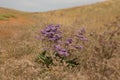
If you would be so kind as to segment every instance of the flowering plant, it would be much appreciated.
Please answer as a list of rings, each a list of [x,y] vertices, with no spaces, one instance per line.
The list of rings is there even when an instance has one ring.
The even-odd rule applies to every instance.
[[[59,61],[63,63],[64,62],[70,66],[73,66],[71,67],[78,65],[79,63],[77,61],[77,57],[74,57],[72,53],[73,53],[73,50],[75,54],[75,51],[80,52],[80,50],[84,49],[83,48],[83,43],[85,43],[85,41],[88,41],[87,37],[85,37],[86,30],[83,28],[77,33],[78,34],[74,36],[71,38],[66,39],[68,40],[64,40],[64,35],[61,30],[60,27],[60,25],[56,25],[50,24],[52,25],[48,25],[47,27],[40,31],[38,38],[41,40],[43,45],[44,45],[43,48],[44,49],[42,53],[39,56],[40,61],[48,66],[51,64],[54,64],[54,60],[58,60],[56,59],[59,58],[58,63]],[[49,57],[48,55],[49,53]],[[50,61],[52,62],[49,62]]]

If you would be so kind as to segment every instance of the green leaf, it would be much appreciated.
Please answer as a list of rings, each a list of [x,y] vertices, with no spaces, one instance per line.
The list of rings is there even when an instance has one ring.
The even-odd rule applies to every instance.
[[[41,55],[45,56],[47,51],[46,50],[42,52]]]
[[[74,58],[74,59],[66,61],[67,64],[68,62],[68,66],[70,66],[74,67],[80,64],[76,62],[76,59],[78,58]]]
[[[53,61],[51,57],[46,55],[47,51],[42,51],[44,52],[40,53],[37,60],[42,62],[42,63],[47,65],[47,66],[54,63],[53,62]]]

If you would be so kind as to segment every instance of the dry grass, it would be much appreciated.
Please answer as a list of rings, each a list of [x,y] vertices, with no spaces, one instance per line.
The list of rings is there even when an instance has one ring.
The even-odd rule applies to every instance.
[[[49,69],[39,64],[38,64],[34,61],[37,56],[41,50],[41,46],[39,41],[34,38],[37,34],[37,32],[45,26],[51,23],[55,24],[59,24],[58,23],[62,25],[62,29],[65,33],[66,37],[69,36],[73,35],[74,32],[84,25],[87,30],[88,34],[90,32],[94,32],[97,34],[102,33],[106,28],[106,24],[112,24],[112,26],[119,26],[120,24],[120,1],[118,0],[110,0],[108,1],[91,5],[62,10],[53,11],[42,13],[28,13],[11,10],[2,8],[0,8],[0,14],[9,13],[17,16],[17,18],[13,19],[13,18],[6,21],[1,20],[0,23],[0,80],[120,80],[120,54],[119,47],[115,55],[116,57],[106,60],[99,58],[99,55],[94,55],[92,54],[88,56],[90,60],[88,60],[90,64],[89,63],[87,67],[81,66],[81,65],[77,67],[72,69],[67,69],[63,67],[65,66],[58,66],[52,67]],[[93,41],[92,45],[97,45],[97,42]],[[119,43],[120,38],[118,37],[119,38],[115,38],[118,43]]]

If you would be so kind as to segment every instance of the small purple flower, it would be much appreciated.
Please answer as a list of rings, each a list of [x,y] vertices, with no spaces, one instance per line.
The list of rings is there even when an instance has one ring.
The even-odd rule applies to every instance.
[[[58,31],[57,30],[57,28],[55,27],[51,27],[51,30],[54,32]]]
[[[76,49],[83,49],[83,46],[81,45],[79,46],[75,46]]]
[[[79,39],[83,41],[87,41],[89,40],[85,37]]]
[[[51,31],[51,27],[47,27],[45,30],[46,32],[50,32]]]
[[[61,49],[60,45],[56,45],[55,48],[56,51],[62,50]]]
[[[45,34],[45,30],[41,30],[41,33],[44,34]]]
[[[60,45],[56,45],[55,47],[55,51],[60,55],[67,56],[69,55],[67,50],[63,48],[62,49]]]
[[[81,35],[77,34],[76,36],[79,38],[84,38],[84,35]]]
[[[65,42],[65,45],[67,45],[71,44],[73,40],[70,38],[66,40],[68,41]]]
[[[88,40],[85,36],[84,34],[86,33],[85,29],[83,27],[78,33],[76,36],[82,41],[88,41]]]
[[[59,28],[60,26],[58,23],[55,27]]]
[[[60,55],[67,56],[69,55],[66,49],[62,49],[58,52]]]
[[[63,37],[59,34],[56,34],[52,37],[54,41],[57,41],[61,39]]]

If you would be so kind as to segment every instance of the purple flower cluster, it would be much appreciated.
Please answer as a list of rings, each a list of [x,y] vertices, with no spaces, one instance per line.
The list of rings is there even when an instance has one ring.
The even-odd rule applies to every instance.
[[[79,50],[83,49],[83,46],[81,45],[77,45],[78,43],[77,44],[75,39],[74,41],[74,37],[72,38],[67,38],[67,39],[64,43],[62,40],[62,32],[60,30],[60,25],[56,25],[50,24],[52,25],[49,25],[44,29],[40,31],[42,41],[47,41],[47,43],[49,39],[50,43],[52,40],[52,45],[51,43],[49,47],[46,43],[45,50],[48,46],[50,50],[51,49],[58,53],[59,55],[64,56],[70,56],[68,55],[72,52],[70,51],[75,48],[75,49]],[[86,31],[83,27],[78,33],[76,36],[82,41],[87,41],[87,38],[85,36]]]
[[[88,41],[88,39],[84,36],[86,32],[85,29],[86,28],[82,28],[78,33],[76,36],[82,41]]]
[[[46,37],[51,41],[56,41],[56,42],[62,38],[61,33],[59,30],[60,25],[48,25],[45,29],[41,31],[42,35],[45,37]]]
[[[56,45],[55,47],[55,51],[60,55],[64,56],[68,56],[69,54],[67,50],[63,48],[62,49],[60,45]]]

